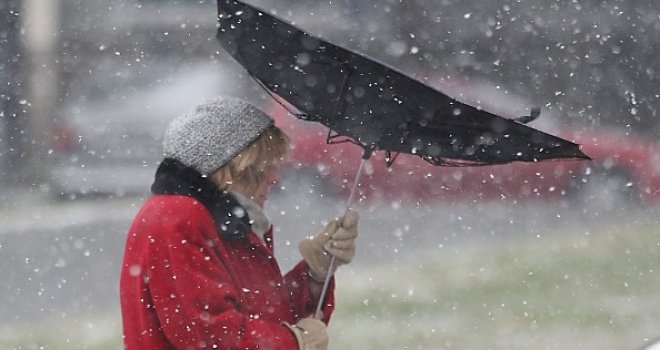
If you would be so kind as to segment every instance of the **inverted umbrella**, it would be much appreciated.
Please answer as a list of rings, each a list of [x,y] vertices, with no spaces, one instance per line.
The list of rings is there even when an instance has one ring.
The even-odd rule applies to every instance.
[[[337,142],[339,138],[355,143],[365,150],[347,205],[349,208],[364,163],[373,151],[382,150],[388,153],[390,163],[400,153],[414,154],[435,165],[453,165],[457,166],[502,164],[515,161],[532,162],[562,158],[589,159],[576,144],[529,127],[518,121],[527,121],[539,115],[537,110],[517,121],[501,117],[458,101],[396,70],[363,55],[327,42],[254,7],[236,0],[218,0],[218,25],[217,38],[225,50],[244,67],[255,80],[271,94],[276,94],[298,110],[294,115],[302,119],[323,123],[329,128],[328,143]],[[320,311],[329,280],[327,275],[318,309]]]

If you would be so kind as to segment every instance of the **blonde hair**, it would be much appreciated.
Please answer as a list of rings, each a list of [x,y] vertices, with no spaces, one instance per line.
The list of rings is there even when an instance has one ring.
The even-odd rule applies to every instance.
[[[267,129],[254,141],[245,148],[237,155],[210,175],[210,179],[223,190],[227,189],[228,187],[237,185],[247,189],[254,189],[262,181],[264,174],[264,170],[269,166],[283,162],[288,155],[289,150],[290,140],[286,134],[280,129],[275,126],[272,126]]]

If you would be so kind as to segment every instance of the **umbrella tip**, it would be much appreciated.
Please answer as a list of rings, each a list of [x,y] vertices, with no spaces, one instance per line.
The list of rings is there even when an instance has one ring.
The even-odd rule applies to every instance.
[[[533,107],[530,112],[530,115],[522,116],[515,118],[514,117],[514,121],[524,124],[526,124],[537,119],[540,115],[541,111],[541,107]]]
[[[575,144],[576,148],[577,148],[573,153],[573,158],[577,159],[578,160],[582,160],[589,161],[593,160],[593,158],[586,154],[582,149],[582,145],[578,144]]]

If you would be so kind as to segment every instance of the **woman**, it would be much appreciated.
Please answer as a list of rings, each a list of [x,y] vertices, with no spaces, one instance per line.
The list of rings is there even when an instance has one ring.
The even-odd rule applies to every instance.
[[[274,124],[272,119],[254,106],[236,98],[220,98],[201,105],[171,123],[164,137],[165,158],[158,168],[150,197],[137,214],[128,233],[120,281],[120,294],[125,349],[328,349],[326,325],[334,308],[334,278],[330,284],[320,320],[312,317],[319,299],[322,281],[327,272],[331,254],[336,257],[336,265],[347,264],[354,256],[358,216],[352,210],[344,217],[333,220],[316,236],[303,240],[298,247],[304,259],[283,277],[273,254],[273,229],[262,210],[267,198],[269,188],[279,180],[278,166],[285,158],[289,148],[288,139]]]

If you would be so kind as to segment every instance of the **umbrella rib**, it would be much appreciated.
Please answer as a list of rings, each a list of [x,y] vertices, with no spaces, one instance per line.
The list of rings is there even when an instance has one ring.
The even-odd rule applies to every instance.
[[[364,146],[355,141],[349,137],[344,136],[338,133],[334,134],[335,135],[332,134],[333,130],[330,128],[328,128],[328,134],[326,138],[326,143],[331,145],[334,144],[350,143],[364,148]]]
[[[399,156],[400,152],[395,152],[387,151],[386,154],[386,164],[387,168],[390,168],[394,163],[397,157]],[[392,156],[392,153],[394,153],[394,156]]]
[[[251,78],[257,82],[257,83],[266,93],[289,113],[294,116],[299,118],[303,118],[308,117],[308,114],[299,112],[295,112],[293,111],[279,99],[275,93],[271,90],[259,79],[250,72],[248,70],[248,73]]]
[[[343,116],[347,105],[344,98],[346,91],[346,87],[349,80],[354,71],[351,67],[347,65],[342,63],[341,65],[346,69],[347,73],[344,77],[340,92],[339,93],[339,101],[338,101],[340,109],[337,111],[339,115]]]

